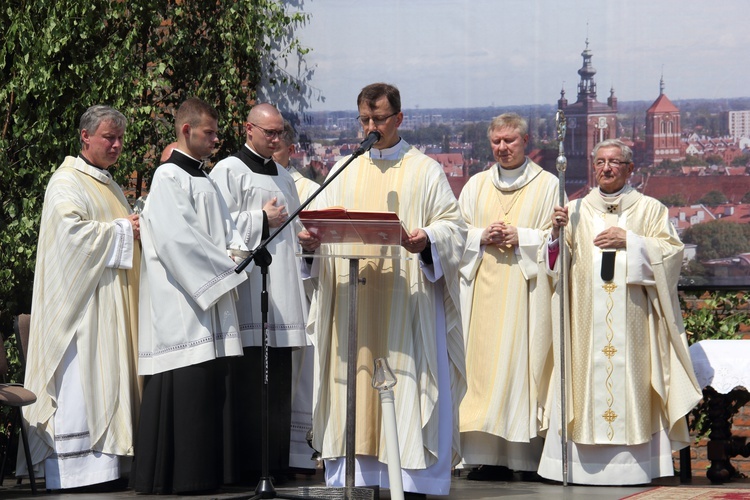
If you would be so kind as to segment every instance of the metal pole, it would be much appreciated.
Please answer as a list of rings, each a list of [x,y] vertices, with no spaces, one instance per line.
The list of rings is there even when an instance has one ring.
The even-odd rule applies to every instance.
[[[357,287],[359,280],[359,258],[349,258],[349,321],[347,367],[347,391],[346,414],[345,471],[345,499],[350,500],[354,499],[355,475],[356,398],[356,378],[358,354],[357,341]]]
[[[560,338],[559,342],[560,354],[560,391],[561,413],[562,478],[563,486],[567,486],[568,468],[567,429],[565,359],[565,321],[566,313],[565,304],[566,278],[565,267],[566,261],[565,226],[560,226],[559,231],[559,258],[560,266],[559,279],[557,285],[560,307],[559,319],[560,323]],[[563,111],[559,109],[556,116],[559,153],[556,162],[556,167],[558,171],[559,185],[559,206],[565,206],[565,171],[567,167],[567,161],[564,151],[564,141],[566,133],[566,119]]]

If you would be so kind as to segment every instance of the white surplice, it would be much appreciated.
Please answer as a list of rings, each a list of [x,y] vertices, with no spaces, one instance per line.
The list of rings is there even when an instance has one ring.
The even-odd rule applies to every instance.
[[[143,249],[139,344],[139,374],[148,375],[197,364],[223,356],[242,355],[242,343],[238,329],[235,288],[247,279],[246,273],[235,273],[236,264],[228,254],[247,250],[216,185],[206,174],[192,175],[173,163],[165,163],[156,170],[141,217],[141,238]]]
[[[299,208],[299,200],[293,179],[286,169],[272,162],[278,175],[266,175],[253,172],[239,157],[231,156],[216,164],[210,174],[211,179],[215,182],[226,202],[231,216],[247,248],[251,250],[261,244],[263,233],[264,205],[276,197],[278,206],[285,206],[288,214]],[[295,221],[287,226],[266,248],[272,257],[267,276],[268,308],[268,346],[273,347],[295,347],[308,345],[310,341],[305,331],[308,309],[302,282],[300,258],[296,256],[298,249],[297,232],[301,229]],[[261,301],[262,282],[261,269],[256,266],[247,266],[249,279],[238,287],[238,313],[243,346],[260,346],[262,338]]]

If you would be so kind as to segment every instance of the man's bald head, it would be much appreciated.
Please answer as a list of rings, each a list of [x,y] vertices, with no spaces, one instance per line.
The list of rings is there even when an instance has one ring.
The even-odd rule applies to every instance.
[[[283,124],[283,118],[281,114],[273,105],[266,103],[261,103],[254,106],[250,111],[248,115],[247,121],[252,122],[257,122],[261,121],[265,118],[275,118],[277,117],[282,120]]]
[[[276,151],[283,146],[280,139],[284,132],[284,121],[280,112],[273,105],[266,103],[262,103],[254,106],[249,112],[246,127],[246,144],[262,157],[267,158],[271,158]]]

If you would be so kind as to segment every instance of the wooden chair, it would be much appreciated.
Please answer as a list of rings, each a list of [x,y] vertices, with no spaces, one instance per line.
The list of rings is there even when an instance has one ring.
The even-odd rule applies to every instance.
[[[16,383],[0,383],[0,405],[5,405],[11,407],[9,437],[5,452],[0,467],[0,483],[5,476],[5,468],[8,453],[12,448],[13,438],[17,436],[16,429],[20,429],[20,433],[24,450],[32,493],[36,495],[36,484],[30,454],[27,434],[21,414],[21,407],[34,403],[37,396],[32,392],[24,388],[22,384]],[[17,317],[14,322],[14,327],[19,347],[19,355],[22,369],[25,369],[25,357],[29,331],[30,315],[22,314]],[[0,379],[6,381],[9,369],[9,365],[4,347],[2,336],[0,335],[0,372]]]

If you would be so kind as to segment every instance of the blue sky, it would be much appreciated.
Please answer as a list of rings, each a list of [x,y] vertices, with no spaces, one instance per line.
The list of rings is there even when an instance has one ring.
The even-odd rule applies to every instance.
[[[325,102],[313,101],[311,111],[354,110],[357,92],[368,83],[383,81],[397,85],[401,91],[403,109],[502,106],[526,104],[555,104],[563,85],[569,102],[575,101],[583,50],[588,36],[600,101],[605,101],[612,85],[620,101],[656,99],[662,70],[669,99],[750,97],[750,0],[726,0],[711,2],[692,0],[393,0],[304,0],[302,9],[313,16],[307,25],[295,32],[305,46],[313,50],[305,59],[316,70],[311,84],[325,97]]]

